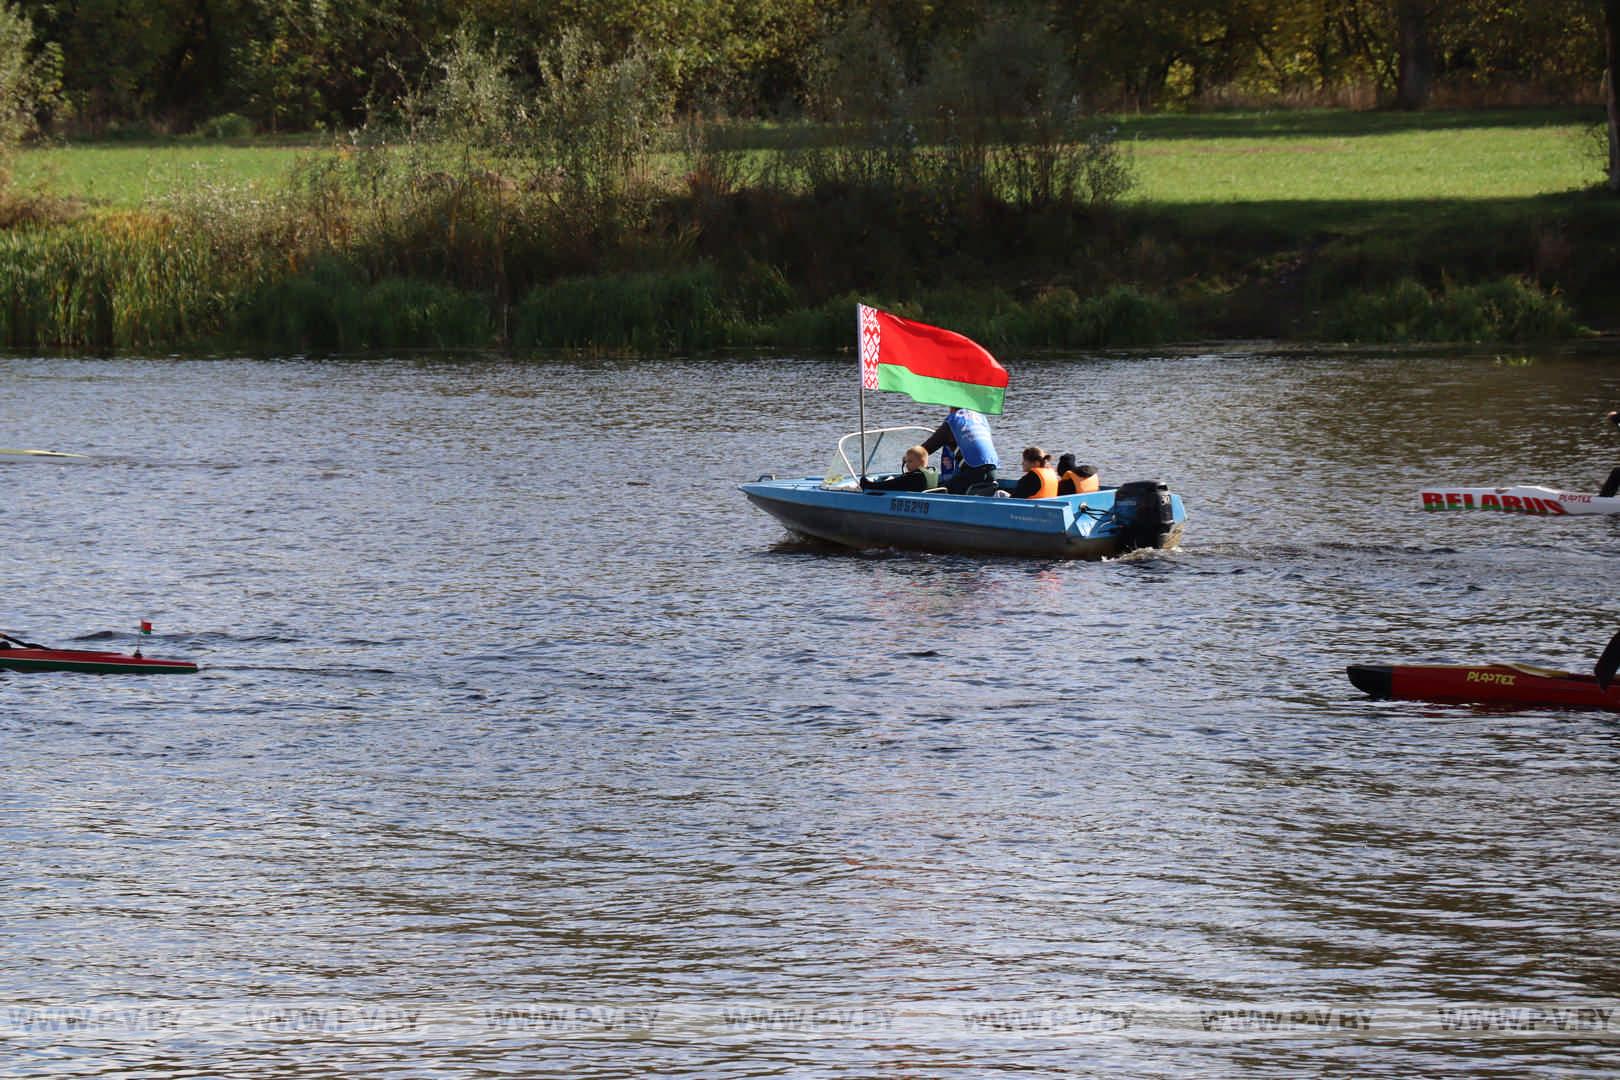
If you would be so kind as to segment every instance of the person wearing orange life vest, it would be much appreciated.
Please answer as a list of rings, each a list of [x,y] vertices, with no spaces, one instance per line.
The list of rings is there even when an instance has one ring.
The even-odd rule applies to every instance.
[[[1056,470],[1059,478],[1058,495],[1066,495],[1099,491],[1100,483],[1096,468],[1089,465],[1076,465],[1074,455],[1067,453],[1060,456]]]
[[[1050,456],[1039,447],[1032,446],[1025,449],[1022,456],[1023,474],[1011,492],[1013,497],[1028,499],[1057,497],[1058,493],[1058,477],[1056,471],[1050,467]]]

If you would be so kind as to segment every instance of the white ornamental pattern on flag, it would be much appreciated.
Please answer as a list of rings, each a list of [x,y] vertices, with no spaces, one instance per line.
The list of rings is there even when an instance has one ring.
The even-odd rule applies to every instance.
[[[860,356],[862,372],[862,389],[878,390],[878,366],[881,349],[881,330],[876,309],[863,305],[858,305],[860,330]]]

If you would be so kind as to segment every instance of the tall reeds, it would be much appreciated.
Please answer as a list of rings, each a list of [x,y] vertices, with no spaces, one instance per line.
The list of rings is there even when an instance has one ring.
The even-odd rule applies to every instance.
[[[253,281],[255,260],[214,248],[202,233],[164,215],[124,214],[81,219],[65,225],[11,229],[0,233],[0,340],[10,345],[63,345],[72,347],[138,349],[198,341],[219,329],[231,299]]]

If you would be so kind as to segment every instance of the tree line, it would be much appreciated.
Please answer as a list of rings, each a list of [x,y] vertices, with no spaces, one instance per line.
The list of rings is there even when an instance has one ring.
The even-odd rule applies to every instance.
[[[1285,334],[1334,304],[1347,310],[1325,332],[1355,338],[1349,327],[1462,327],[1461,338],[1536,336],[1570,321],[1556,289],[1612,311],[1612,200],[1569,199],[1551,226],[1540,208],[1506,207],[1503,227],[1475,228],[1474,208],[1436,220],[1426,240],[1321,242],[1261,222],[1212,232],[1151,207],[1121,206],[1133,174],[1109,113],[1117,109],[1256,104],[1407,106],[1595,99],[1620,50],[1620,0],[1548,0],[1536,5],[1470,0],[1084,0],[1078,2],[886,0],[863,6],[826,0],[562,0],[540,9],[476,0],[186,0],[0,0],[0,342],[147,348],[206,337],[338,347],[419,343],[692,347],[843,340],[851,294],[914,299],[1001,339],[1067,345],[1167,340],[1177,325],[1237,336]],[[116,212],[7,186],[7,157],[32,134],[111,134],[123,127],[141,133],[332,132],[326,152],[303,155],[281,184],[262,190],[179,184],[139,211]],[[1620,153],[1610,79],[1611,183],[1620,190]],[[732,116],[822,123],[714,123]],[[1485,280],[1521,265],[1524,278]]]
[[[557,96],[561,81],[637,78],[617,95],[620,105],[651,88],[657,100],[635,105],[667,116],[808,119],[879,126],[898,117],[984,121],[999,139],[1022,121],[1038,130],[1055,114],[1223,105],[1423,106],[1603,101],[1608,111],[1609,187],[1620,191],[1620,102],[1611,72],[1620,56],[1620,0],[963,0],[873,0],[566,0],[526,5],[509,0],[120,0],[0,0],[0,180],[8,150],[35,134],[317,132],[397,125],[448,80],[493,81],[514,104]],[[482,55],[499,60],[496,72],[466,70],[465,60]],[[561,50],[584,61],[565,70],[550,62]]]
[[[96,132],[123,125],[184,133],[223,115],[240,116],[259,131],[298,132],[349,127],[390,108],[431,72],[434,55],[455,33],[469,33],[525,59],[529,78],[541,79],[536,52],[572,31],[584,34],[609,57],[640,49],[660,64],[681,108],[753,117],[817,116],[836,106],[817,90],[816,73],[828,48],[863,32],[875,69],[866,76],[917,82],[980,33],[987,20],[1011,14],[1042,26],[1060,50],[1067,80],[1090,111],[1231,102],[1424,106],[1432,101],[1596,100],[1606,64],[1604,19],[1611,0],[1015,0],[873,0],[564,0],[525,4],[504,0],[122,0],[0,0],[29,26],[28,53],[37,81],[36,120],[59,130]]]

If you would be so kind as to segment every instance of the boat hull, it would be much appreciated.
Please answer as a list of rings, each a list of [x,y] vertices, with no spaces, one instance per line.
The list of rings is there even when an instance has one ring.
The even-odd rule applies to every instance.
[[[1039,500],[1021,500],[939,494],[829,490],[811,478],[800,480],[765,480],[740,486],[749,500],[796,534],[855,549],[894,548],[942,553],[990,554],[1038,558],[1095,560],[1113,557],[1140,546],[1170,548],[1179,543],[1186,519],[1179,496],[1170,496],[1173,520],[1153,544],[1133,543],[1113,514],[1114,490]]]
[[[1426,511],[1479,511],[1548,517],[1620,514],[1620,499],[1531,485],[1516,485],[1504,487],[1426,487],[1418,493],[1419,505]]]
[[[196,673],[199,669],[195,662],[140,657],[111,652],[76,650],[7,648],[0,650],[0,669],[24,672],[60,671],[96,674],[171,674]]]
[[[1347,667],[1348,678],[1357,688],[1377,698],[1522,707],[1548,707],[1620,710],[1620,681],[1602,689],[1594,676],[1516,664],[1456,665],[1357,665]]]

